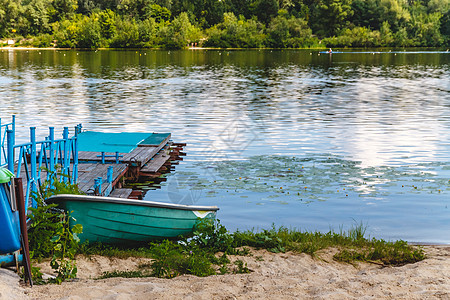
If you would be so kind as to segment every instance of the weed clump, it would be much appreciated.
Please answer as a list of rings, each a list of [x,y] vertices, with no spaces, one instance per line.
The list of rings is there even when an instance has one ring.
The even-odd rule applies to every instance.
[[[69,223],[73,218],[66,212],[57,208],[56,204],[47,204],[43,201],[52,195],[60,193],[81,194],[77,185],[69,183],[67,175],[54,173],[50,176],[51,180],[46,180],[40,187],[38,192],[33,193],[32,197],[36,203],[36,207],[30,207],[31,214],[29,215],[30,221],[30,226],[28,230],[29,245],[31,250],[29,255],[33,261],[40,260],[44,258],[51,258],[50,265],[57,275],[47,282],[60,284],[60,283],[68,279],[76,278],[77,270],[75,256],[78,251],[78,245],[79,241],[78,234],[82,233],[82,225],[78,224],[71,227]],[[33,281],[37,284],[44,284],[42,277],[43,275],[39,268],[31,266]],[[66,178],[66,180],[59,180],[58,175],[62,179]]]

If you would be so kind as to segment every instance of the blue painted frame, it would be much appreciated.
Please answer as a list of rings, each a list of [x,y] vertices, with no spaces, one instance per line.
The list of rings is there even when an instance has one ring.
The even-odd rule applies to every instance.
[[[21,177],[26,180],[25,207],[29,207],[30,196],[34,193],[38,191],[38,187],[42,184],[41,177],[43,169],[48,169],[46,179],[52,184],[53,179],[51,175],[55,173],[59,173],[58,180],[63,183],[68,181],[72,184],[76,184],[78,179],[78,150],[77,137],[82,128],[81,123],[75,127],[74,135],[69,138],[69,131],[68,127],[64,127],[62,139],[55,139],[54,134],[54,127],[49,127],[49,136],[41,141],[36,141],[36,127],[30,127],[30,142],[21,144],[15,144],[15,118],[13,115],[11,123],[0,125],[1,157],[2,155],[4,160],[0,160],[0,166],[7,166],[10,171],[14,173],[16,177]],[[36,206],[34,199],[31,204],[35,208]]]
[[[15,136],[15,116],[13,115],[11,119],[11,122],[3,124],[1,117],[0,120],[0,166],[5,166],[7,161],[7,130],[12,130],[14,134],[12,135]],[[12,142],[14,143],[14,139]]]

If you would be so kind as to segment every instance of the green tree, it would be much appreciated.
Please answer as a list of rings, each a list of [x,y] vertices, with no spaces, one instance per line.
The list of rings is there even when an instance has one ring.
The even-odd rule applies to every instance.
[[[171,13],[170,10],[157,4],[152,4],[150,7],[149,17],[147,15],[145,19],[152,18],[154,18],[156,22],[168,21],[171,17]]]
[[[265,38],[264,29],[265,29],[264,25],[253,19],[248,20],[241,16],[238,20],[233,13],[225,13],[223,22],[213,27],[206,31],[208,38],[205,43],[205,46],[219,47],[224,48],[234,47],[235,48],[258,48],[263,46]]]
[[[405,27],[401,27],[394,35],[394,42],[396,46],[406,47],[413,46],[413,41],[409,39],[408,33]]]
[[[62,48],[76,48],[77,44],[79,32],[79,26],[77,25],[77,21],[82,15],[79,15],[70,20],[64,20],[54,23],[53,26],[54,37],[56,41],[56,46]]]
[[[136,19],[136,20],[140,19],[142,20],[147,18],[151,16],[151,12],[152,10],[151,6],[153,5],[153,0],[122,0],[118,6],[117,8],[121,14],[131,16],[131,17]]]
[[[108,9],[107,10],[101,11],[96,15],[100,28],[101,35],[106,39],[110,39],[115,35],[116,31],[116,14],[112,11]]]
[[[354,25],[363,27],[367,27],[373,29],[379,29],[381,24],[381,10],[379,4],[379,0],[353,0],[351,5],[353,12],[353,14],[350,20]]]
[[[8,37],[15,34],[18,28],[19,18],[23,13],[22,8],[19,3],[13,0],[0,0],[0,38]]]
[[[116,17],[116,29],[117,27],[116,33],[111,42],[111,46],[117,48],[122,48],[139,47],[140,43],[139,36],[139,28],[137,23],[135,19],[129,19],[125,17]]]
[[[310,15],[310,7],[304,2],[306,1],[298,0],[292,0],[293,6],[288,9],[288,12],[292,15],[298,18],[302,18],[306,20],[307,21],[309,21]]]
[[[193,12],[196,17],[197,23],[203,28],[208,28],[218,23],[222,22],[224,13],[226,8],[224,0],[191,0],[194,4],[194,8]]]
[[[259,21],[265,24],[269,24],[269,23],[273,17],[274,17],[278,14],[279,6],[278,0],[255,0],[257,1],[252,4],[253,10],[253,14],[257,17]]]
[[[386,20],[382,25],[380,29],[381,39],[381,46],[392,46],[394,41],[394,37],[389,24]]]
[[[54,6],[55,12],[53,16],[53,20],[55,21],[63,19],[67,19],[74,15],[76,11],[78,8],[78,1],[76,0],[53,0],[52,4],[53,8]]]
[[[96,11],[104,10],[109,9],[115,11],[117,11],[117,7],[120,2],[121,1],[113,0],[78,0],[78,7],[77,12],[86,15],[88,15]]]
[[[141,46],[144,47],[153,47],[158,46],[161,42],[161,40],[158,35],[158,27],[159,29],[158,23],[156,23],[155,19],[151,18],[144,20],[138,24],[138,28]]]
[[[393,30],[396,31],[402,27],[406,27],[408,22],[411,18],[410,12],[406,9],[406,5],[405,1],[401,0],[380,0],[380,12],[381,22],[387,21],[390,25]]]
[[[312,38],[312,31],[309,27],[307,23],[304,19],[296,18],[294,16],[287,18],[284,16],[278,16],[272,20],[267,29],[267,45],[271,47],[280,48],[285,48],[289,47],[292,48],[307,47],[313,44],[318,42],[317,40]]]
[[[382,39],[380,31],[376,30],[372,31],[365,27],[355,27],[351,29],[347,28],[342,30],[339,35],[324,39],[323,42],[329,47],[373,47],[382,45]]]
[[[440,31],[442,35],[444,40],[443,44],[447,46],[449,46],[450,42],[450,9],[447,13],[442,16],[440,22],[441,22]]]
[[[415,42],[414,43],[415,46],[432,46],[434,47],[442,45],[444,41],[440,31],[440,25],[441,14],[440,12],[428,14],[422,13],[413,15],[410,24],[411,30],[410,28],[411,35]]]
[[[77,47],[80,48],[93,48],[91,49],[100,48],[102,40],[101,31],[101,27],[95,15],[90,18],[85,15],[79,24],[79,30],[77,40]]]
[[[237,16],[241,15],[248,19],[249,18],[251,18],[251,8],[252,0],[229,0],[228,10],[229,12],[233,12],[235,16]]]
[[[449,12],[450,8],[450,0],[430,0],[427,5],[428,11],[429,13],[433,13],[438,12],[442,14],[445,14]]]
[[[39,33],[45,33],[50,32],[51,29],[49,11],[53,10],[50,0],[31,0],[28,4],[24,6],[25,11],[24,12],[25,18],[28,20],[29,24],[28,28],[23,28],[23,34],[27,34],[36,35]]]
[[[182,13],[172,21],[170,25],[164,28],[161,33],[163,43],[166,48],[171,49],[181,49],[186,47],[190,42],[194,42],[199,40],[201,36],[201,31],[190,23],[187,13]]]
[[[331,36],[336,34],[342,29],[348,26],[350,17],[352,16],[353,12],[351,8],[351,0],[318,0],[316,4],[313,7],[313,18],[310,19],[310,25],[317,34],[321,36]]]

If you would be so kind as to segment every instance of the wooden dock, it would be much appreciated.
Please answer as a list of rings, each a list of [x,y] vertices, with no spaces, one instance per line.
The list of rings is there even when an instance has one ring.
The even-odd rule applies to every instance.
[[[125,182],[125,178],[128,180],[137,180],[142,176],[153,178],[159,177],[162,173],[170,170],[169,165],[178,163],[177,160],[183,160],[179,157],[185,153],[180,152],[186,144],[182,143],[176,143],[170,142],[170,136],[157,145],[153,144],[140,144],[129,153],[104,152],[103,154],[91,151],[78,151],[78,158],[79,162],[78,169],[78,184],[81,191],[87,194],[101,195],[114,197],[142,199],[142,192],[127,188],[122,188]],[[95,180],[102,177],[102,182],[101,189],[95,188]],[[112,183],[107,181],[107,172],[112,166]],[[119,163],[116,162],[118,157]]]
[[[80,191],[88,195],[97,195],[124,198],[142,199],[143,195],[142,191],[129,188],[123,188],[125,181],[135,181],[144,176],[146,179],[159,177],[161,174],[170,170],[170,165],[178,163],[184,153],[180,152],[186,144],[176,144],[170,141],[170,135],[158,144],[143,144],[138,145],[131,151],[127,153],[85,151],[78,151],[78,173],[77,184]],[[47,178],[47,171],[41,169],[39,176],[41,185]],[[31,168],[30,159],[28,156],[26,166],[22,163],[21,168],[24,173]],[[72,159],[70,162],[70,170],[75,169]],[[99,186],[96,182],[101,178],[101,183]],[[46,155],[49,156],[48,150]]]
[[[158,146],[136,147],[132,152],[128,153],[119,153],[119,158],[120,162],[129,164],[133,166],[142,167],[159,152],[164,145],[160,145]],[[79,151],[78,158],[80,162],[99,162],[102,160],[102,156],[100,152],[86,151]],[[115,152],[105,152],[105,162],[110,163],[116,162]]]

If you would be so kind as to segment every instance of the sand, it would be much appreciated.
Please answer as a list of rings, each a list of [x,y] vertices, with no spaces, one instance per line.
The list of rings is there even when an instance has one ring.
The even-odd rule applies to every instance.
[[[374,264],[360,264],[356,266],[332,261],[333,249],[320,253],[320,258],[313,258],[308,255],[291,253],[275,254],[262,250],[252,250],[253,256],[237,257],[247,263],[248,267],[253,271],[249,274],[237,274],[219,275],[202,278],[191,276],[182,276],[172,279],[146,278],[114,278],[99,280],[93,280],[105,271],[122,270],[135,270],[138,265],[150,261],[135,258],[121,259],[93,256],[89,258],[77,257],[79,279],[59,285],[35,286],[31,288],[18,284],[18,278],[7,271],[0,273],[0,299],[69,299],[73,300],[84,299],[450,299],[450,246],[424,246],[428,258],[423,261],[398,267],[384,267]],[[50,272],[49,268],[43,271]]]

